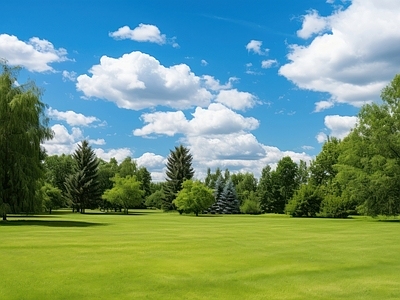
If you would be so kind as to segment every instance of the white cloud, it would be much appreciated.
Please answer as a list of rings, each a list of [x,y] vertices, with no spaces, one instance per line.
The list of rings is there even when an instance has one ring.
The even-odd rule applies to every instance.
[[[191,136],[200,136],[206,134],[216,135],[221,134],[228,134],[236,132],[249,131],[258,128],[259,124],[258,120],[250,117],[246,118],[221,104],[217,103],[211,103],[207,109],[199,107],[196,108],[191,120],[187,120],[182,111],[170,112],[159,112],[143,114],[141,118],[146,124],[143,128],[134,130],[133,133],[136,136],[148,136],[154,134],[161,134],[169,136],[172,136],[179,133]]]
[[[208,62],[207,61],[203,59],[202,61],[201,59],[201,65],[203,66],[207,66],[208,64]]]
[[[47,112],[47,113],[50,118],[54,118],[56,120],[63,121],[67,122],[70,126],[88,126],[95,122],[99,122],[99,119],[93,116],[84,116],[83,114],[77,113],[73,111],[67,111],[63,112],[56,110],[58,109],[49,108]]]
[[[65,126],[58,124],[54,124],[51,128],[54,133],[54,137],[52,140],[46,141],[43,145],[49,155],[55,155],[68,154],[72,153],[75,149],[79,141],[83,139],[83,132],[78,128],[73,127],[71,130],[71,134]]]
[[[282,151],[275,147],[266,146],[258,142],[255,136],[249,132],[259,127],[259,123],[257,119],[244,117],[219,103],[211,103],[207,109],[197,107],[192,115],[192,119],[189,121],[181,111],[173,112],[158,112],[142,115],[142,119],[146,124],[143,128],[134,130],[133,133],[137,136],[145,136],[155,134],[162,134],[171,136],[177,134],[185,135],[181,140],[190,150],[193,155],[193,165],[196,171],[196,177],[201,179],[205,176],[207,167],[214,169],[218,167],[223,169],[227,168],[233,172],[251,172],[258,176],[265,165],[269,164],[273,167],[283,157],[287,155],[292,157],[296,162],[300,159],[308,161],[312,158],[304,153],[298,153],[290,151]],[[163,180],[162,174],[159,169],[154,176]],[[161,164],[162,159],[160,156],[157,161]],[[148,160],[152,161],[152,153]]]
[[[316,137],[316,138],[319,144],[320,143],[324,143],[327,139],[327,135],[323,132],[319,132]]]
[[[153,134],[163,134],[168,136],[172,136],[180,132],[185,131],[188,124],[185,116],[182,111],[178,111],[174,112],[159,112],[143,114],[141,117],[144,123],[149,123],[141,129],[135,129],[132,133],[136,136],[147,136]]]
[[[170,67],[164,67],[153,56],[136,51],[122,56],[116,59],[104,56],[100,59],[100,64],[94,66],[90,69],[91,77],[85,74],[77,77],[77,86],[78,90],[82,91],[86,97],[95,97],[115,102],[118,107],[123,108],[137,110],[151,107],[162,106],[167,106],[180,109],[195,106],[207,106],[212,98],[212,94],[201,85],[201,78],[195,75],[186,64],[175,65]]]
[[[320,112],[324,110],[328,109],[334,106],[334,103],[331,101],[320,101],[315,103],[315,108],[314,112]]]
[[[166,44],[166,35],[161,33],[157,26],[148,24],[141,24],[137,27],[131,30],[129,26],[124,26],[120,28],[116,31],[109,34],[109,36],[115,39],[130,39],[139,42],[150,42],[160,44]]]
[[[132,157],[133,153],[132,152],[129,148],[107,149],[107,151],[101,148],[94,148],[93,150],[97,157],[98,157],[108,162],[111,158],[115,158],[118,162],[122,162],[127,156]]]
[[[143,154],[138,158],[136,160],[139,166],[143,166],[149,169],[157,169],[162,170],[165,166],[166,160],[163,156],[152,153],[147,152]]]
[[[268,59],[270,60],[263,60],[261,64],[261,67],[267,69],[272,67],[276,65],[277,65],[277,60],[273,59]]]
[[[90,139],[89,142],[90,145],[105,145],[106,143],[104,139],[95,139],[97,140]]]
[[[303,39],[307,39],[311,37],[311,36],[315,34],[319,34],[329,28],[329,18],[325,17],[321,17],[316,10],[310,10],[307,15],[303,16],[303,20],[302,27],[301,29],[297,31],[297,35]]]
[[[330,136],[336,137],[340,139],[342,139],[347,136],[352,128],[354,128],[357,122],[358,118],[355,116],[346,116],[332,115],[328,115],[327,117],[326,115],[324,122],[327,128],[331,130]]]
[[[269,51],[269,49],[263,49],[261,48],[262,44],[262,41],[252,40],[246,45],[246,50],[247,48],[248,52],[253,52],[256,54],[263,55],[267,55]]]
[[[21,41],[15,35],[0,34],[0,57],[7,60],[10,65],[19,65],[27,69],[32,72],[37,72],[54,71],[54,69],[49,65],[56,62],[60,62],[68,60],[66,50],[62,48],[56,49],[51,42],[35,37],[30,38],[28,42]]]
[[[359,106],[369,101],[377,100],[382,89],[393,77],[397,73],[400,62],[400,32],[397,27],[400,22],[400,7],[396,1],[368,0],[353,0],[351,4],[345,9],[337,11],[328,17],[329,31],[312,39],[308,45],[290,45],[288,57],[290,62],[280,68],[279,73],[290,80],[300,88],[320,92],[326,92],[330,94],[332,103],[348,103],[354,106]],[[302,30],[305,37],[318,30]]]
[[[73,71],[70,72],[65,70],[63,72],[62,71],[63,81],[67,81],[67,80],[71,81],[75,81],[76,79],[77,73]]]
[[[215,101],[223,104],[230,108],[237,110],[245,110],[245,109],[254,107],[258,102],[257,98],[253,95],[247,92],[241,92],[236,89],[232,89],[230,90],[221,90],[217,96],[215,100]]]
[[[323,132],[319,132],[316,137],[317,140],[320,144],[326,141],[328,136],[335,137],[339,139],[345,138],[355,126],[358,120],[357,116],[345,116],[333,115],[329,115],[324,117],[324,122],[326,129],[330,131],[328,135]]]
[[[237,82],[239,79],[236,77],[231,77],[227,80],[229,81],[223,85],[221,85],[219,80],[215,79],[213,76],[207,75],[203,75],[202,78],[204,81],[205,86],[209,89],[213,91],[225,90],[226,89],[231,89],[234,82]]]

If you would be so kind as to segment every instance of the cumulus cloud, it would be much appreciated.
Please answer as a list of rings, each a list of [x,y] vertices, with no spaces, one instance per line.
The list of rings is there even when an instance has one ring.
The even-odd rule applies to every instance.
[[[170,112],[159,112],[143,114],[141,118],[146,124],[143,128],[134,130],[133,133],[136,136],[148,136],[154,134],[160,134],[170,136],[180,133],[190,136],[198,136],[208,134],[227,134],[244,131],[249,131],[258,128],[259,124],[258,120],[252,117],[246,118],[223,105],[218,103],[211,103],[207,109],[199,107],[196,108],[191,120],[187,119],[182,111]]]
[[[332,103],[348,103],[354,106],[359,106],[367,102],[377,100],[382,89],[393,77],[397,73],[400,62],[400,32],[397,28],[400,21],[400,7],[396,1],[366,0],[354,0],[346,9],[336,11],[332,15],[322,18],[312,11],[304,18],[303,27],[299,32],[302,37],[309,37],[314,34],[319,34],[306,45],[290,45],[288,57],[289,62],[280,68],[279,73],[301,88],[314,91],[330,93]]]
[[[320,112],[324,110],[328,109],[334,106],[334,103],[331,101],[320,101],[315,103],[315,108],[314,112]]]
[[[106,161],[110,161],[111,158],[115,158],[119,163],[123,161],[127,156],[132,157],[133,154],[131,150],[128,148],[109,149],[105,150],[101,148],[94,148],[93,150],[97,157],[98,157]]]
[[[323,132],[319,132],[316,136],[316,138],[319,144],[320,143],[324,143],[327,139],[327,135]]]
[[[148,24],[141,23],[138,27],[132,29],[128,26],[124,26],[118,29],[117,31],[109,33],[109,36],[115,39],[129,39],[140,42],[150,42],[160,44],[166,44],[166,35],[161,33],[157,26]]]
[[[60,62],[68,60],[67,55],[67,51],[63,48],[56,49],[52,43],[46,40],[35,37],[30,38],[28,42],[21,41],[15,35],[0,34],[0,57],[7,60],[10,65],[19,65],[27,69],[32,72],[39,72],[54,71],[54,69],[49,65],[56,62]]]
[[[138,166],[142,167],[146,167],[146,168],[151,174],[152,180],[156,182],[165,181],[165,166],[167,159],[163,156],[152,153],[146,152],[136,159]]]
[[[318,12],[318,11],[315,10],[311,10],[307,15],[303,16],[303,20],[302,27],[301,29],[297,31],[297,35],[303,39],[307,39],[314,35],[314,34],[318,34],[329,28],[329,18],[325,17],[321,17]]]
[[[203,66],[207,66],[208,64],[208,62],[207,61],[203,59],[202,61],[201,59],[201,65]]]
[[[326,115],[324,122],[327,128],[331,131],[330,136],[336,137],[340,139],[342,139],[348,135],[352,128],[354,128],[358,120],[359,119],[355,116],[346,116],[332,115],[328,115],[327,117]]]
[[[73,111],[67,111],[63,112],[56,110],[58,109],[49,108],[47,112],[48,116],[56,120],[63,121],[67,122],[70,126],[88,126],[94,123],[99,121],[99,119],[93,116],[84,116],[83,114],[77,113]]]
[[[216,91],[228,89],[231,89],[233,85],[233,83],[239,80],[237,77],[231,77],[229,78],[227,83],[221,85],[219,80],[215,79],[213,76],[207,75],[203,75],[202,78],[204,81],[205,85],[209,90]]]
[[[73,127],[70,133],[66,127],[60,124],[54,124],[51,128],[54,133],[54,137],[52,140],[46,141],[43,145],[49,155],[55,155],[68,154],[72,153],[75,149],[79,141],[83,139],[83,133],[80,128]]]
[[[134,51],[119,58],[113,58],[105,56],[101,57],[99,65],[93,66],[90,70],[91,76],[85,75],[78,76],[77,81],[77,89],[83,92],[86,97],[95,97],[113,102],[119,107],[129,109],[138,110],[151,107],[164,106],[180,109],[187,108],[194,106],[207,106],[210,102],[213,96],[206,88],[202,87],[202,82],[201,78],[195,75],[186,64],[174,65],[170,67],[166,67],[162,65],[153,57],[138,51]]]
[[[270,50],[266,48],[264,49],[261,48],[262,44],[262,41],[255,40],[251,40],[246,46],[246,50],[247,48],[248,52],[252,52],[259,55],[267,55],[269,51]]]
[[[259,121],[253,118],[247,118],[237,113],[220,103],[211,103],[207,109],[197,107],[192,115],[193,117],[189,121],[181,111],[173,112],[157,112],[142,115],[142,120],[147,124],[141,128],[133,131],[134,135],[139,136],[146,136],[154,134],[159,135],[166,135],[170,136],[178,134],[182,134],[181,142],[187,145],[193,155],[193,165],[196,170],[196,177],[203,178],[208,167],[214,169],[218,167],[223,168],[228,168],[233,172],[252,172],[258,177],[263,167],[268,164],[275,166],[278,161],[286,155],[290,156],[296,161],[301,159],[308,161],[312,158],[304,153],[298,153],[290,151],[282,151],[277,148],[264,145],[259,143],[257,139],[250,131],[257,129],[259,125]],[[157,160],[161,163],[161,157]]]
[[[317,141],[320,143],[326,142],[328,135],[334,137],[339,138],[337,139],[342,139],[347,136],[350,132],[356,125],[358,118],[355,116],[345,116],[333,115],[329,115],[324,117],[324,123],[326,127],[326,130],[329,130],[329,134],[327,135],[325,132],[319,132],[316,137]]]
[[[245,92],[241,92],[236,89],[233,89],[229,90],[221,90],[217,96],[215,100],[216,101],[225,105],[230,108],[237,110],[245,110],[245,109],[254,107],[258,102],[257,98],[253,95],[251,93]]]
[[[94,145],[105,145],[106,143],[104,139],[99,139],[93,140],[95,139],[90,139],[89,142],[89,144]]]

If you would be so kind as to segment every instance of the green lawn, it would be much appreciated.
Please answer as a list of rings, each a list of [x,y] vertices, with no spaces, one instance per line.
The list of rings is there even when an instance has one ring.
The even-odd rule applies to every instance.
[[[338,299],[400,299],[400,222],[380,222],[363,218],[342,220],[326,219],[298,219],[272,215],[248,216],[219,216],[197,217],[151,211],[139,211],[132,215],[79,214],[63,213],[33,217],[10,217],[8,222],[0,222],[0,299]]]

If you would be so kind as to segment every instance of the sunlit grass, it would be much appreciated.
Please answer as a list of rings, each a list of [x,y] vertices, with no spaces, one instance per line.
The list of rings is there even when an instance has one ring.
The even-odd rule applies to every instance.
[[[378,222],[364,218],[343,220],[323,219],[296,219],[283,216],[219,216],[197,217],[151,211],[136,211],[133,215],[81,214],[61,213],[50,216],[30,217],[10,217],[7,223],[0,222],[0,299],[400,299],[400,247],[399,222]]]

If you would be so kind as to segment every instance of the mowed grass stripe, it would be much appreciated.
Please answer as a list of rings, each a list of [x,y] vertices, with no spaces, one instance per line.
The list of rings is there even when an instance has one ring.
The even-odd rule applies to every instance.
[[[32,218],[17,222],[24,217],[11,217],[8,225],[0,224],[2,273],[0,283],[0,299],[396,299],[400,298],[400,239],[397,233],[400,223],[394,222],[377,222],[366,219],[335,220],[331,219],[297,219],[274,215],[246,216],[214,216],[198,217],[150,211],[138,211],[133,215],[91,214],[57,214],[48,217]]]

